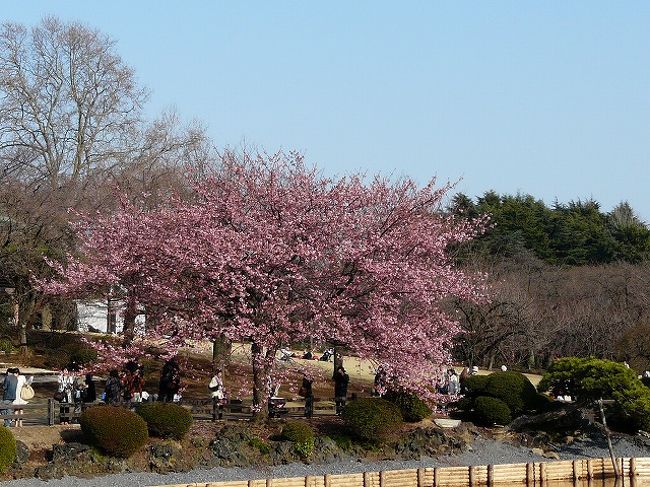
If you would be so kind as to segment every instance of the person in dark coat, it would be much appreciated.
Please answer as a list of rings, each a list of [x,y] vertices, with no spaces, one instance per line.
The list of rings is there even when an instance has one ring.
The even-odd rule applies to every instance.
[[[96,401],[97,397],[96,390],[96,386],[94,382],[92,374],[86,374],[85,379],[85,388],[82,395],[83,401],[85,403],[91,403]]]
[[[310,418],[313,416],[314,405],[313,384],[313,380],[309,378],[305,373],[302,380],[302,384],[299,392],[305,399],[305,404],[304,409],[305,417]]]
[[[172,358],[164,364],[161,374],[159,385],[159,401],[170,402],[174,401],[174,397],[180,389],[180,368],[175,358]]]
[[[17,376],[14,372],[14,368],[9,368],[6,373],[3,385],[3,404],[10,405],[15,401],[17,393]],[[12,415],[13,411],[9,409],[2,409],[2,415]],[[11,426],[12,420],[8,419],[4,419],[4,426],[7,427]]]
[[[122,400],[123,396],[122,389],[122,384],[117,370],[113,369],[110,373],[105,385],[105,400],[106,404],[119,404]]]
[[[334,376],[335,388],[335,394],[336,414],[339,415],[341,414],[346,403],[348,385],[349,381],[349,376],[346,372],[343,366],[339,366]]]

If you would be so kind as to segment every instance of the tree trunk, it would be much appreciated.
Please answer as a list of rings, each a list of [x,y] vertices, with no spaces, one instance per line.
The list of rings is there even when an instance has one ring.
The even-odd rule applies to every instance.
[[[135,299],[130,293],[127,297],[126,306],[124,317],[123,332],[125,339],[125,345],[132,343],[135,337],[135,321],[137,314],[137,304]]]
[[[232,350],[232,343],[226,336],[222,334],[214,339],[213,343],[212,352],[212,361],[214,367],[223,368],[225,364],[229,363]]]
[[[253,405],[252,409],[253,415],[252,421],[263,422],[268,418],[268,402],[269,396],[268,375],[268,369],[265,364],[264,348],[254,342],[251,347],[253,378]]]

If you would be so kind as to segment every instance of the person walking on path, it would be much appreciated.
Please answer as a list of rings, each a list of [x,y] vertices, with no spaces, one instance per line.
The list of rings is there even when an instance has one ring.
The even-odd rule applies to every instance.
[[[306,373],[303,375],[302,384],[299,391],[299,395],[305,398],[304,414],[306,418],[310,418],[313,416],[314,406],[313,383],[313,380],[308,377]]]
[[[349,380],[349,376],[346,372],[343,366],[339,366],[334,376],[335,388],[335,409],[337,415],[341,415],[346,403],[347,396],[347,392]]]
[[[16,398],[17,386],[17,377],[15,373],[13,368],[7,369],[5,379],[3,385],[3,405],[8,405],[13,404]],[[4,426],[7,427],[11,426],[12,420],[10,419],[4,419]],[[8,409],[2,409],[2,415],[8,415],[12,414],[12,411]]]

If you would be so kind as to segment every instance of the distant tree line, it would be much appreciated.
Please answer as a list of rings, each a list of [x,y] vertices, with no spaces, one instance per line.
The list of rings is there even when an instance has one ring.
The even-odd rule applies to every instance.
[[[602,211],[596,200],[573,201],[566,204],[556,203],[550,206],[530,195],[500,195],[493,191],[489,191],[475,201],[463,194],[456,194],[450,209],[459,216],[473,218],[483,214],[490,214],[493,227],[483,236],[472,244],[470,256],[475,259],[477,254],[505,258],[530,251],[539,259],[549,264],[573,266],[603,264],[618,262],[638,263],[650,260],[650,228],[641,221],[627,202],[622,202],[608,213]]]
[[[528,368],[544,368],[554,358],[562,356],[592,356],[627,361],[639,370],[650,368],[650,230],[625,201],[606,214],[594,200],[548,205],[530,195],[500,195],[491,191],[474,200],[462,194],[457,194],[448,209],[460,217],[474,218],[486,213],[491,216],[491,226],[482,237],[457,250],[457,258],[468,268],[488,273],[492,301],[483,305],[469,305],[459,302],[453,303],[465,332],[458,341],[455,351],[458,360],[489,367],[502,363]]]

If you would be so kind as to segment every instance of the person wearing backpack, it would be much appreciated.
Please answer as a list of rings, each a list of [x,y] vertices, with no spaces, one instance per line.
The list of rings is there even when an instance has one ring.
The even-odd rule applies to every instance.
[[[16,388],[16,397],[13,402],[14,405],[24,405],[28,404],[28,399],[32,399],[34,396],[34,392],[31,384],[33,381],[33,376],[30,376],[28,380],[24,375],[20,374],[19,368],[12,369],[17,379]],[[15,423],[17,427],[23,427],[23,419],[16,419]],[[23,409],[15,409],[14,414],[19,416],[23,416]]]

